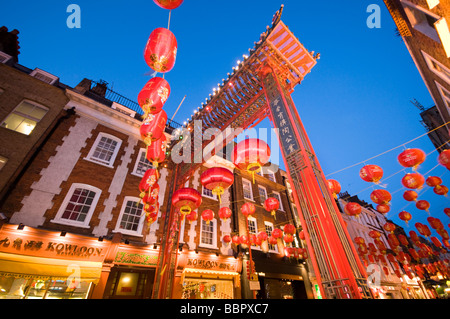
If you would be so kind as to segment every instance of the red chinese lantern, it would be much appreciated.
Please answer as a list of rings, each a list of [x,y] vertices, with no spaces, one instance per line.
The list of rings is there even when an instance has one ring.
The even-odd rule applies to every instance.
[[[232,210],[230,208],[226,207],[223,207],[219,209],[219,213],[218,214],[220,219],[224,220],[224,221],[230,218],[232,214]]]
[[[213,194],[218,196],[220,203],[221,201],[221,196],[224,192],[224,190],[228,188],[232,185],[234,181],[234,177],[233,173],[229,170],[225,168],[221,167],[212,167],[203,172],[200,179],[202,186],[212,191]]]
[[[409,248],[408,250],[411,256],[417,261],[421,258],[420,257],[416,250],[412,248]]]
[[[417,173],[407,173],[402,179],[402,183],[404,187],[411,189],[418,189],[422,188],[425,182],[425,180],[423,176],[421,174]]]
[[[440,177],[436,176],[429,176],[426,180],[426,184],[431,187],[434,187],[438,185],[442,184],[442,179]]]
[[[435,194],[445,196],[447,196],[447,194],[449,190],[446,186],[442,185],[439,185],[435,186],[433,190]]]
[[[234,164],[238,169],[245,170],[251,174],[254,182],[254,174],[261,171],[263,165],[269,161],[271,152],[269,147],[267,143],[261,140],[253,138],[255,139],[247,139],[240,142],[235,146],[232,155],[232,160]]]
[[[392,197],[390,193],[386,190],[382,189],[376,189],[378,190],[374,190],[371,194],[370,197],[373,202],[377,204],[387,204],[391,201]]]
[[[228,243],[227,244],[231,242],[231,240],[232,240],[230,235],[224,235],[222,239],[224,243]]]
[[[418,166],[424,162],[426,158],[426,154],[421,150],[416,148],[412,149],[407,149],[398,155],[398,162],[404,167],[411,167],[415,170]]]
[[[439,154],[438,159],[438,163],[443,166],[447,168],[448,169],[450,169],[450,150],[448,149],[446,150],[444,150]]]
[[[415,226],[421,235],[427,237],[431,235],[431,231],[429,230],[428,226],[425,225],[420,223],[416,223]]]
[[[420,210],[424,210],[428,212],[430,207],[430,205],[428,201],[424,200],[418,200],[416,203],[416,207]]]
[[[443,240],[443,243],[446,248],[450,249],[450,244],[449,240]]]
[[[277,228],[276,228],[272,231],[272,235],[271,236],[276,239],[281,238],[283,235],[283,233],[281,229]]]
[[[358,203],[352,202],[348,202],[344,207],[344,211],[347,215],[352,216],[357,216],[362,212],[362,208]]]
[[[150,34],[144,53],[144,58],[149,67],[155,71],[161,73],[165,73],[171,71],[175,64],[177,53],[177,41],[175,36],[169,29],[163,28],[157,28]]]
[[[186,218],[189,222],[190,223],[197,220],[198,216],[197,212],[195,211],[191,211],[190,213],[186,215]]]
[[[294,239],[292,235],[290,234],[285,234],[283,238],[283,240],[284,240],[286,244],[290,245],[293,241]]]
[[[398,237],[399,240],[402,245],[407,246],[409,245],[409,243],[405,235],[401,234],[399,234]]]
[[[396,228],[396,226],[392,223],[388,222],[383,225],[384,230],[389,231],[387,232],[393,233]]]
[[[247,218],[252,215],[255,214],[256,209],[254,205],[254,204],[248,202],[242,205],[241,210],[242,214]]]
[[[250,243],[249,238],[245,235],[241,235],[239,238],[239,243],[242,245],[249,245]]]
[[[390,210],[390,206],[385,204],[380,204],[378,205],[377,205],[376,209],[379,213],[383,214],[387,214]]]
[[[262,231],[258,233],[258,238],[263,242],[267,240],[268,238],[268,236],[266,232],[264,231]]]
[[[437,218],[431,217],[431,216],[427,218],[427,220],[432,228],[436,230],[439,229],[444,229],[444,227],[441,221]]]
[[[418,196],[417,192],[416,192],[412,190],[408,190],[404,192],[403,197],[405,200],[410,201],[417,201]]]
[[[444,210],[443,210],[445,214],[449,217],[450,217],[450,208],[444,208]]]
[[[437,237],[432,236],[431,238],[430,236],[430,239],[434,245],[438,248],[441,248],[442,247],[442,243],[440,241]]]
[[[412,216],[409,212],[403,211],[399,213],[399,218],[404,221],[405,221],[407,225],[408,223],[412,218]]]
[[[232,235],[232,242],[237,245],[240,243],[240,237],[238,235],[234,235],[233,237]]]
[[[159,172],[155,169],[148,169],[141,180],[140,185],[139,183],[140,196],[141,200],[146,194],[155,184],[158,181],[159,177]]]
[[[162,8],[170,10],[178,8],[183,2],[185,0],[153,0],[156,4]]]
[[[379,181],[383,176],[383,172],[382,168],[376,165],[366,165],[360,169],[359,175],[364,181],[369,182],[378,183]]]
[[[142,201],[144,205],[145,210],[149,210],[148,209],[149,206],[157,203],[159,195],[160,187],[158,183],[155,183],[150,189],[148,193],[142,198]]]
[[[381,253],[385,254],[387,250],[387,248],[384,243],[380,240],[376,240],[375,243],[377,246]],[[383,257],[384,260],[384,257],[382,255],[379,257]]]
[[[138,96],[138,103],[144,112],[145,113],[144,117],[146,117],[148,113],[155,114],[159,113],[162,109],[170,94],[170,86],[168,82],[164,79],[159,77],[154,77],[147,82],[144,87],[140,92]]]
[[[276,212],[279,208],[280,205],[278,199],[271,197],[270,197],[265,200],[264,205],[263,205],[266,211],[271,212],[271,215],[275,217],[276,216]]]
[[[277,238],[276,238],[272,236],[271,235],[268,239],[268,243],[271,245],[276,245],[277,243]]]
[[[388,235],[388,241],[390,245],[393,250],[397,250],[396,249],[400,244],[400,243],[397,238],[393,233],[389,234]]]
[[[151,145],[152,142],[161,138],[164,133],[165,127],[167,123],[167,113],[162,109],[159,113],[155,114],[148,114],[141,125],[140,130],[141,137],[147,146]]]
[[[371,238],[376,239],[380,237],[381,235],[378,231],[374,230],[372,230],[368,233]]]
[[[207,225],[214,219],[214,212],[212,210],[208,209],[207,209],[203,211],[201,215],[202,219],[205,221]]]
[[[295,234],[296,229],[294,225],[292,224],[286,224],[283,229],[284,233],[287,234],[291,234],[291,235]]]
[[[150,225],[154,223],[157,219],[157,213],[155,212],[147,212],[146,215],[145,219],[148,224]]]
[[[202,197],[200,193],[196,190],[192,188],[182,188],[177,190],[173,193],[172,200],[172,205],[180,211],[183,216],[183,218],[192,211],[196,209],[200,206],[202,201]]]
[[[359,237],[355,237],[354,240],[356,244],[361,245],[365,244],[365,242],[364,238],[357,236]]]
[[[385,275],[388,276],[390,275],[390,273],[387,267],[383,266],[385,267],[382,268]]]
[[[436,229],[437,232],[440,236],[441,234],[442,239],[447,240],[449,240],[450,238],[449,234],[448,234],[447,230],[443,229]]]
[[[413,241],[415,243],[419,243],[420,241],[418,236],[416,232],[412,230],[409,233],[410,237]]]
[[[336,197],[337,199],[337,194],[339,194],[341,190],[341,186],[338,181],[337,181],[333,179],[328,179],[327,182],[329,188],[335,199]]]
[[[164,162],[165,158],[166,158],[167,140],[166,136],[163,134],[159,140],[154,141],[151,145],[147,147],[147,152],[146,156],[147,160],[151,162],[153,166],[157,168],[160,163]]]

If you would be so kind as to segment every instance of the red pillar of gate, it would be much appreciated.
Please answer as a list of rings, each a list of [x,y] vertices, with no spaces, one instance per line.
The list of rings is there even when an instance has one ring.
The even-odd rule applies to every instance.
[[[315,155],[297,112],[291,100],[291,108],[287,102],[290,97],[281,86],[278,78],[273,71],[265,75],[271,74],[272,79],[263,78],[262,84],[268,105],[270,119],[275,127],[279,128],[275,119],[280,114],[275,114],[272,103],[275,97],[282,99],[275,104],[282,102],[284,111],[288,115],[291,128],[298,143],[298,151],[292,153],[300,159],[302,167],[298,167],[299,163],[293,162],[292,155],[286,148],[280,135],[278,136],[289,180],[292,186],[294,200],[299,212],[299,217],[305,232],[305,236],[312,263],[321,292],[324,297],[330,296],[329,291],[333,291],[337,297],[360,299],[361,297],[354,272],[337,231],[342,232],[342,220],[339,215],[336,204],[330,204],[330,200],[324,197],[332,195],[327,188],[322,187],[327,184],[323,174],[318,174],[319,166]],[[353,260],[359,260],[353,248],[351,252],[354,256]],[[334,210],[334,221],[329,210]],[[268,93],[268,86],[273,86],[270,93]],[[278,92],[274,95],[274,88]],[[308,217],[303,216],[306,212]],[[324,288],[325,283],[328,288]]]

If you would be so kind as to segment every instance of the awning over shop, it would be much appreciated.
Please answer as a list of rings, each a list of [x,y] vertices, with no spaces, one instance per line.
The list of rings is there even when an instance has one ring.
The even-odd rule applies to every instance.
[[[45,280],[50,278],[54,279],[67,280],[69,277],[75,279],[88,280],[97,283],[100,278],[102,267],[102,262],[94,262],[74,260],[55,259],[22,255],[9,254],[0,252],[0,275],[21,278],[35,278]]]

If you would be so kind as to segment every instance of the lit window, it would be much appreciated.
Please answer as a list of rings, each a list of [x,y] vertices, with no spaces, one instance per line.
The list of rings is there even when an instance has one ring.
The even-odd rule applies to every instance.
[[[266,189],[262,186],[258,186],[259,194],[259,196],[261,204],[265,204],[264,203],[267,198],[267,193]]]
[[[249,234],[256,234],[257,232],[257,228],[256,219],[252,217],[249,217],[248,220],[248,228]]]
[[[211,248],[217,248],[216,227],[216,223],[215,219],[212,220],[208,223],[202,219],[201,222],[201,233],[200,242],[199,246]]]
[[[105,133],[100,133],[97,138],[87,158],[87,159],[107,166],[112,167],[115,159],[120,148],[122,141],[116,137]]]
[[[134,174],[142,177],[148,169],[152,168],[152,164],[148,160],[146,157],[146,149],[142,148],[139,153],[137,159],[135,167],[133,173]]]
[[[3,127],[29,136],[39,121],[44,117],[48,110],[47,108],[38,105],[28,101],[22,101],[4,121],[1,125]]]
[[[116,231],[119,232],[134,235],[140,235],[141,233],[144,219],[143,218],[143,204],[139,202],[139,198],[131,197],[125,197],[124,204],[123,204],[116,228]]]
[[[55,218],[52,222],[84,227],[88,227],[90,219],[94,211],[101,193],[101,190],[93,186],[82,184],[73,184],[70,189],[59,210]]]
[[[251,200],[253,200],[252,185],[250,182],[250,181],[244,179],[242,180],[243,190],[243,194],[244,198]]]
[[[273,224],[268,222],[265,222],[265,230],[269,238],[272,234],[273,229]],[[269,251],[273,251],[277,252],[278,250],[276,245],[273,245],[269,244]]]

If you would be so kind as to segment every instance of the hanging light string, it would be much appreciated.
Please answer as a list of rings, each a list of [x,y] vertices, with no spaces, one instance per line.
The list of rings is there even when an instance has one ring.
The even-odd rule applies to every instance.
[[[398,146],[381,153],[365,160],[349,166],[334,172],[326,175],[326,177],[336,174],[343,171],[362,164],[373,159],[388,153],[406,145],[429,134],[442,127],[448,124],[450,124],[450,121],[436,128],[417,137],[409,141]],[[445,145],[447,142],[443,144]]]

